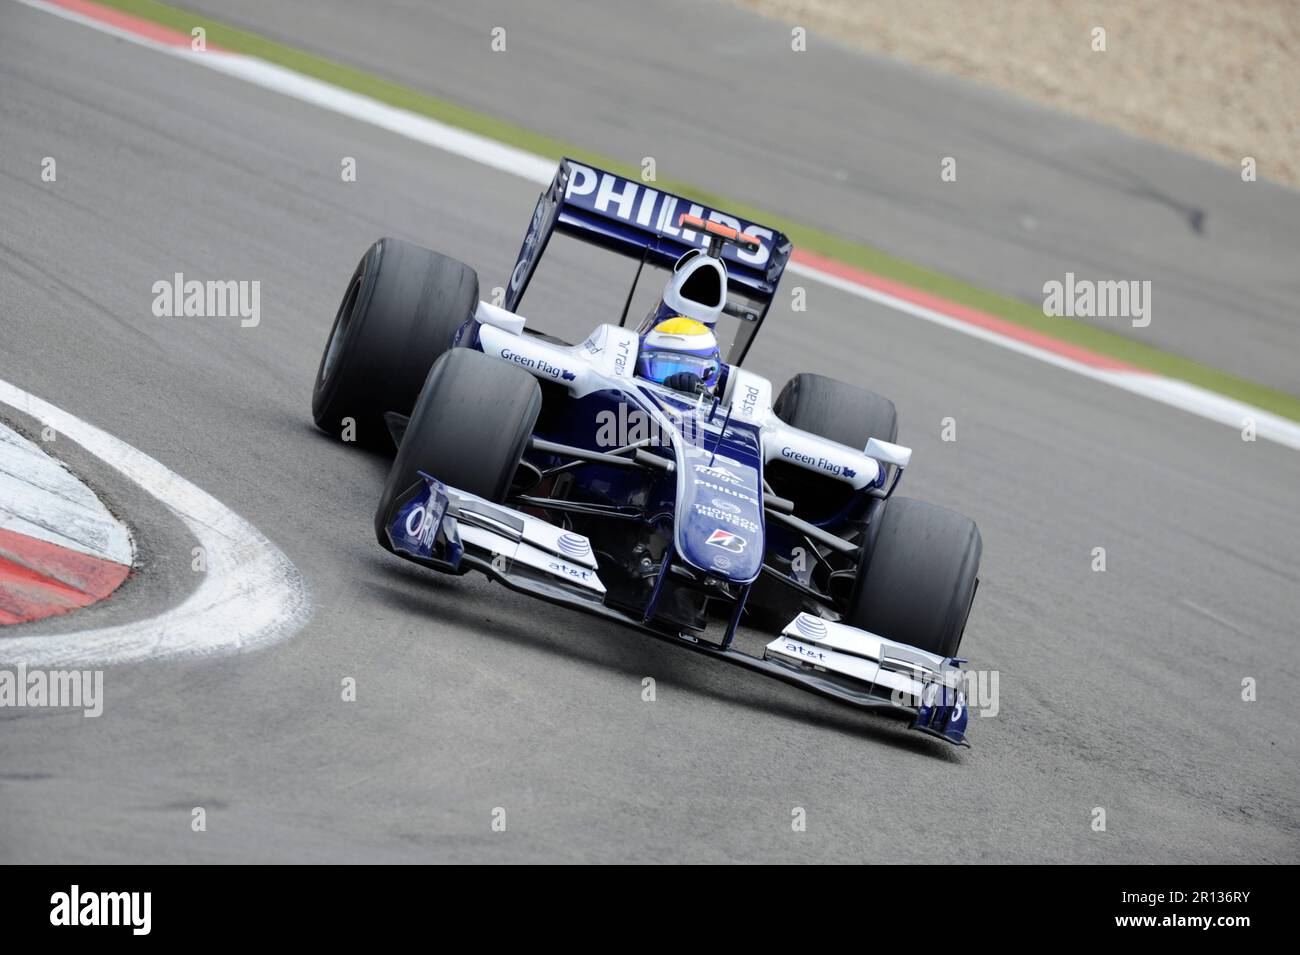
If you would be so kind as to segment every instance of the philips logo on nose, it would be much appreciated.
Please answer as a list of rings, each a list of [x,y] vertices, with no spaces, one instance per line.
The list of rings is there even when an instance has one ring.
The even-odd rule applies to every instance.
[[[73,884],[69,892],[56,892],[51,897],[50,923],[54,926],[116,926],[131,927],[133,935],[149,935],[151,928],[151,892],[82,892],[77,884]]]

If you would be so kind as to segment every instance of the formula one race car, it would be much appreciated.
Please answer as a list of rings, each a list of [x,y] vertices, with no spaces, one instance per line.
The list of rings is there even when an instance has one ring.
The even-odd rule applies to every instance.
[[[417,564],[456,575],[474,569],[515,590],[637,628],[661,639],[860,707],[905,714],[915,729],[964,745],[968,715],[958,649],[976,590],[982,540],[974,523],[955,512],[893,495],[912,451],[897,444],[895,405],[877,394],[814,374],[799,374],[773,399],[772,383],[740,365],[771,303],[792,248],[784,234],[566,158],[536,207],[501,305],[479,300],[477,273],[454,259],[403,241],[381,238],[366,252],[347,286],[318,371],[313,398],[314,421],[329,433],[398,449],[374,518],[380,545]],[[667,272],[666,284],[638,328],[628,327],[629,295],[618,323],[601,324],[576,346],[534,330],[517,309],[552,235],[558,231],[640,260],[633,292],[646,267]],[[761,656],[735,646],[739,626],[775,619]],[[725,361],[717,340],[725,323],[732,331]]]

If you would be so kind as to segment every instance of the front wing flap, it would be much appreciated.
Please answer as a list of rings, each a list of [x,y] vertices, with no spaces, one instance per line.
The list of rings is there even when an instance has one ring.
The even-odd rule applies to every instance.
[[[504,582],[528,583],[563,596],[601,604],[605,592],[590,543],[585,536],[569,532],[529,515],[448,486],[421,472],[421,481],[399,497],[387,519],[386,533],[394,552],[416,562],[449,573],[463,573],[468,569],[486,570]]]
[[[964,674],[954,660],[886,639],[870,632],[801,612],[765,650],[763,659],[802,671],[811,671],[821,678],[916,713],[913,728],[964,746],[969,707],[963,690]]]

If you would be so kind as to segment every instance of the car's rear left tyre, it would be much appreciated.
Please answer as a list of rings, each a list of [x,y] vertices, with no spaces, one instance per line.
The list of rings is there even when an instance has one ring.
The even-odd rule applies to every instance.
[[[983,543],[976,524],[962,514],[928,503],[905,498],[892,498],[883,505],[878,525],[864,543],[854,586],[844,622],[877,635],[944,656],[956,656],[974,598]]]
[[[398,497],[417,483],[420,470],[452,487],[498,503],[505,500],[542,406],[541,387],[533,376],[521,368],[467,348],[455,348],[437,359],[416,402],[390,472],[375,516],[375,529],[380,544],[387,548],[386,522]]]
[[[366,251],[348,283],[319,366],[311,403],[316,424],[329,433],[341,436],[348,418],[355,424],[356,442],[375,447],[391,446],[383,416],[385,412],[409,413],[434,361],[451,347],[456,332],[478,305],[478,278],[474,270],[454,259],[403,240],[382,237]]]

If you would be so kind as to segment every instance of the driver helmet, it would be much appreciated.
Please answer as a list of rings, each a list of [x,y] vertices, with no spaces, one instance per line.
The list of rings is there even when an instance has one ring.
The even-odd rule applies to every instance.
[[[722,365],[719,347],[712,331],[702,322],[680,315],[656,323],[642,335],[637,360],[637,374],[644,378],[662,384],[671,376],[685,372],[696,375],[706,386],[711,387],[717,383]]]

